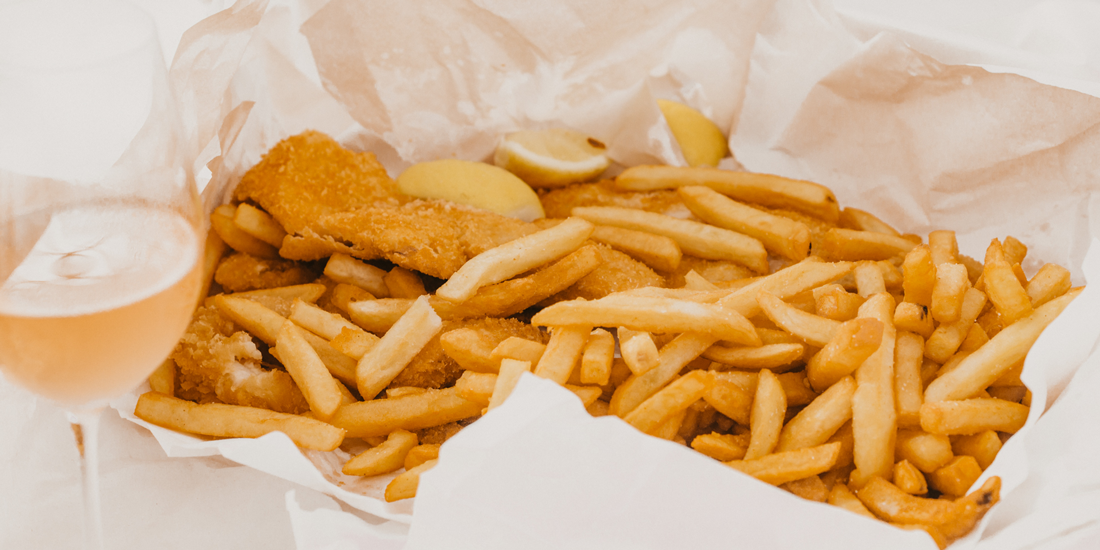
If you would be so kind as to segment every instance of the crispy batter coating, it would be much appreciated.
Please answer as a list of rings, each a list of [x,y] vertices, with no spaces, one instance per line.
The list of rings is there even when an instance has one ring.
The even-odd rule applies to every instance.
[[[547,218],[564,218],[570,216],[572,208],[580,206],[613,206],[640,209],[686,219],[696,219],[680,198],[676,190],[632,191],[620,191],[615,189],[613,179],[598,182],[573,185],[561,188],[540,192],[539,197]]]
[[[453,385],[464,371],[456,362],[445,354],[439,340],[439,336],[452,330],[466,327],[485,332],[492,339],[499,343],[509,337],[514,336],[541,342],[546,342],[546,336],[537,328],[512,318],[495,318],[487,317],[457,321],[444,321],[442,328],[439,332],[412,360],[390,384],[390,388],[408,386],[430,388],[445,388]]]
[[[201,307],[196,312],[192,322],[171,355],[179,370],[177,394],[182,398],[199,402],[216,402],[265,408],[280,412],[301,413],[310,409],[307,402],[289,374],[283,371],[266,369],[261,366],[262,355],[249,334],[237,329],[233,323],[219,314],[214,307]]]
[[[417,200],[398,207],[387,206],[364,208],[325,216],[322,220],[324,234],[339,242],[347,243],[352,249],[351,254],[362,259],[384,258],[402,267],[444,279],[449,277],[471,258],[493,247],[537,231],[532,224],[486,211],[444,201],[431,201]],[[377,251],[377,255],[371,256],[370,251]]]
[[[329,136],[315,131],[307,131],[281,141],[266,154],[261,161],[244,175],[234,194],[237,200],[253,200],[274,217],[288,233],[297,234],[310,227],[324,214],[360,207],[387,204],[396,205],[406,200],[385,170],[372,153],[355,153],[344,148]]]
[[[681,258],[681,262],[676,272],[668,275],[667,283],[669,288],[681,288],[685,282],[684,277],[689,271],[693,270],[704,278],[713,283],[721,283],[756,276],[755,272],[737,263],[727,260],[711,260],[686,255]]]
[[[588,299],[598,299],[611,293],[651,286],[665,287],[665,279],[644,264],[623,253],[601,244],[593,243],[599,252],[602,263],[592,271],[565,290],[543,301],[538,305],[545,306],[561,301],[579,298]]]
[[[306,265],[287,260],[259,258],[245,253],[234,253],[220,261],[214,276],[215,281],[229,292],[239,292],[309,283],[317,278],[320,273]]]

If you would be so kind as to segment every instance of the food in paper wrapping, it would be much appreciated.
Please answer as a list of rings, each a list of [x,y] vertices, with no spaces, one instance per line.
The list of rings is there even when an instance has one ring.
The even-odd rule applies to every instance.
[[[942,225],[936,222],[935,227],[953,227],[951,223],[946,223],[942,224]],[[871,53],[867,55],[873,58],[873,55],[881,55],[881,52],[879,52],[873,51],[873,46]],[[851,195],[849,192],[849,196],[853,197],[854,201],[857,196],[858,195]],[[878,210],[868,208],[871,210],[875,211],[881,215],[881,212]],[[844,194],[839,191],[837,192],[844,197]],[[857,163],[852,165],[854,166],[861,166]],[[240,140],[242,136],[238,135],[238,140]],[[849,150],[851,148],[845,145],[841,146],[848,147]],[[1009,231],[1004,231],[1007,232],[1012,232],[1012,230],[1007,230]],[[914,228],[912,229],[916,230],[920,229]],[[268,108],[272,108],[269,106],[265,107]],[[811,133],[813,132],[807,132],[807,134]],[[223,156],[222,161],[224,161],[224,157]],[[751,91],[750,89],[750,93],[751,95]],[[878,46],[881,47],[881,45]],[[889,48],[886,49],[889,50]],[[885,217],[887,216],[882,216]]]

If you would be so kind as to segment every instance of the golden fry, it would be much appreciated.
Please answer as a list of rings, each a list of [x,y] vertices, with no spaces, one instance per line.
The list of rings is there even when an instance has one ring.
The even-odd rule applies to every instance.
[[[606,385],[609,381],[615,350],[615,343],[614,336],[609,332],[601,328],[597,328],[591,332],[582,353],[580,373],[580,381],[584,384]]]
[[[1024,405],[993,398],[976,398],[958,401],[949,401],[927,402],[920,408],[921,428],[930,433],[944,435],[969,435],[988,430],[1010,433],[1014,433],[1022,428],[1027,419],[1030,408]]]
[[[831,469],[836,462],[840,452],[841,443],[829,443],[824,445],[780,453],[776,453],[748,461],[743,460],[728,462],[726,464],[761,481],[774,485],[778,485],[811,476],[823,473]]]
[[[371,293],[375,297],[384,298],[389,296],[389,291],[384,281],[385,271],[372,265],[363,262],[343,253],[337,253],[330,256],[323,273],[334,281],[359,287]]]
[[[403,370],[417,353],[438,333],[442,326],[442,321],[430,306],[426,295],[416,300],[412,306],[377,343],[360,360],[357,366],[357,386],[362,397],[367,400],[374,398]]]
[[[767,370],[762,370],[759,375],[757,387],[753,402],[750,418],[750,428],[751,432],[750,443],[744,460],[750,460],[759,458],[769,454],[774,450],[779,440],[787,408],[785,392],[774,374]]]
[[[418,487],[420,474],[434,467],[437,462],[437,460],[430,460],[416,467],[401,474],[392,480],[387,486],[384,495],[386,502],[392,502],[415,497]]]
[[[395,430],[387,438],[383,444],[372,448],[348,460],[342,468],[342,473],[346,475],[371,476],[393,472],[402,468],[408,452],[418,444],[417,435],[405,430]]]
[[[659,272],[673,272],[679,267],[682,256],[681,248],[672,238],[648,232],[607,225],[600,225],[595,228],[590,238],[595,241],[620,251],[645,264]]]
[[[810,230],[804,223],[768,213],[737,202],[705,186],[685,186],[678,189],[679,194],[693,214],[708,223],[747,235],[759,240],[766,249],[779,255],[796,261],[804,259],[809,254],[810,240]]]

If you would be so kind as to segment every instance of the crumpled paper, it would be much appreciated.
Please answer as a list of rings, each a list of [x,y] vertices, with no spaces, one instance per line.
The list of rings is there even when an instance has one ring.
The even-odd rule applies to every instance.
[[[990,73],[975,67],[943,65],[885,34],[863,42],[848,34],[825,3],[800,1],[720,3],[572,4],[514,9],[510,4],[441,2],[426,8],[333,1],[327,4],[242,2],[193,28],[184,38],[171,71],[179,96],[185,98],[200,168],[208,169],[207,206],[219,204],[240,175],[280,139],[310,127],[329,132],[352,148],[375,151],[393,175],[413,162],[446,156],[487,158],[500,134],[520,127],[572,126],[611,144],[611,157],[623,164],[682,161],[652,99],[675,98],[701,109],[729,131],[734,152],[749,169],[818,181],[833,188],[842,204],[870,210],[907,233],[945,227],[958,230],[961,252],[980,258],[989,238],[1012,234],[1032,247],[1025,270],[1033,274],[1040,260],[1066,264],[1078,284],[1097,267],[1081,267],[1096,230],[1092,214],[1098,170],[1096,123],[1100,121],[1100,99],[1042,85],[1015,75]],[[498,547],[533,546],[716,547],[746,540],[752,546],[824,545],[847,540],[846,548],[930,546],[927,536],[894,529],[774,490],[674,445],[641,436],[616,420],[581,417],[569,395],[533,380],[519,386],[517,398],[447,442],[440,466],[424,476],[410,547]],[[1047,472],[1066,465],[1042,453],[1044,437],[1065,441],[1082,428],[1057,411],[1088,412],[1086,396],[1098,383],[1090,355],[1097,337],[1097,291],[1090,288],[1039,339],[1023,374],[1038,405],[1058,402],[1042,420],[1040,405],[987,473],[1003,476],[1005,501],[959,546],[1055,541],[1062,534],[1099,521],[1080,508],[1058,515],[1055,510],[1096,497],[1071,476]],[[409,522],[409,512],[345,490],[314,468],[325,459],[308,459],[278,434],[253,441],[204,441],[150,427],[171,456],[216,453],[311,486],[379,517]],[[587,449],[610,439],[633,452],[616,460]],[[297,527],[327,522],[326,516],[293,514]],[[1095,457],[1095,446],[1079,445],[1070,457]],[[1041,514],[1065,519],[1056,529],[1041,521]],[[122,416],[132,416],[132,400],[118,405]],[[1026,524],[1030,539],[1012,535]],[[364,523],[365,538],[378,529]],[[565,483],[587,478],[584,487]]]

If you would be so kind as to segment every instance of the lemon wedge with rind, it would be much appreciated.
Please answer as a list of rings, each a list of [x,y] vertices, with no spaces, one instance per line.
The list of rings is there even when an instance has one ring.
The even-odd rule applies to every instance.
[[[541,188],[558,187],[591,180],[603,172],[610,164],[605,145],[597,140],[575,131],[564,129],[549,129],[545,130],[526,130],[507,135],[496,149],[494,164],[518,176],[532,186]]]
[[[401,192],[414,197],[425,199],[440,199],[479,208],[528,222],[545,217],[541,204],[536,194],[528,184],[508,171],[486,163],[454,159],[445,159],[414,164],[397,177],[397,184]]]
[[[729,154],[727,142],[720,129],[710,120],[697,110],[675,101],[658,99],[657,102],[689,166],[703,166],[716,167],[721,159]]]

